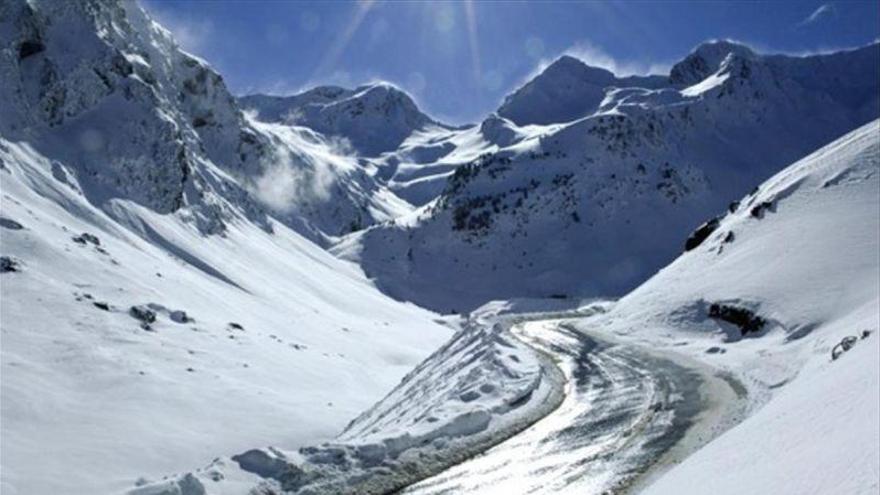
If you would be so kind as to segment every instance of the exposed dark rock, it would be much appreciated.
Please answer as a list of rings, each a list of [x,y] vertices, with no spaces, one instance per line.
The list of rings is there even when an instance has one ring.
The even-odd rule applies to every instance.
[[[770,201],[763,201],[752,208],[750,211],[751,216],[759,219],[763,217],[765,211],[773,211],[774,207],[774,203]]]
[[[720,222],[718,217],[716,217],[700,225],[687,239],[684,248],[685,252],[692,250],[704,242],[707,237],[718,228]]]
[[[129,314],[134,318],[142,322],[142,327],[149,328],[149,324],[156,322],[156,313],[152,310],[144,306],[132,306],[129,311]]]
[[[227,325],[231,328],[237,330],[244,330],[243,326],[239,324],[234,322],[231,322]]]
[[[6,228],[12,230],[20,230],[24,227],[19,223],[11,219],[4,217],[0,217],[0,227]]]
[[[732,214],[732,213],[736,212],[740,205],[740,201],[732,201],[728,206],[728,212]]]
[[[82,233],[81,235],[73,237],[72,240],[77,243],[84,245],[90,243],[96,246],[100,246],[100,241],[97,236],[87,233]]]
[[[96,301],[98,302],[93,302],[93,305],[98,308],[105,311],[109,311],[110,307],[108,303],[104,302]]]
[[[0,259],[0,273],[16,272],[19,271],[19,263],[14,259],[8,256],[2,256]]]
[[[734,241],[735,239],[735,235],[733,231],[729,231],[725,236],[723,240],[723,243],[730,243]]]
[[[733,324],[739,328],[744,337],[746,334],[760,331],[767,322],[750,310],[743,308],[716,303],[710,305],[708,316],[711,318],[718,319]]]
[[[836,360],[845,352],[851,349],[858,341],[857,337],[852,336],[845,337],[837,344],[832,348],[832,360]]]
[[[39,40],[24,40],[19,46],[19,60],[22,60],[26,58],[39,53],[45,50],[45,45]]]

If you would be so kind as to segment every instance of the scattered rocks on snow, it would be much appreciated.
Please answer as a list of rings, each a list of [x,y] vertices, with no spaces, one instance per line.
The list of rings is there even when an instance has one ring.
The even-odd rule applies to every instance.
[[[845,337],[837,344],[832,348],[832,360],[836,360],[845,352],[849,351],[858,341],[857,337],[852,336]]]
[[[83,233],[78,236],[72,237],[72,240],[77,243],[84,245],[88,244],[92,244],[96,246],[100,246],[100,241],[98,237],[92,234],[88,233]]]
[[[20,270],[20,266],[19,262],[15,259],[11,257],[7,256],[0,256],[0,273],[16,272]]]
[[[716,303],[710,305],[708,316],[711,318],[718,319],[730,323],[738,327],[743,335],[760,331],[766,323],[764,319],[757,315],[749,309]]]
[[[844,353],[854,347],[858,340],[863,340],[869,337],[873,333],[869,330],[863,330],[860,335],[860,338],[853,336],[846,336],[837,344],[832,349],[832,360],[836,360]]]
[[[717,217],[709,220],[698,227],[695,231],[690,234],[685,243],[685,252],[692,250],[704,242],[707,237],[718,228],[720,221]]]
[[[763,218],[765,211],[773,211],[775,206],[772,201],[764,201],[759,203],[750,210],[750,214],[752,217],[760,219]]]
[[[12,230],[19,230],[23,229],[23,225],[11,219],[4,217],[0,217],[0,227]]]
[[[144,306],[132,306],[129,311],[130,315],[141,322],[141,327],[146,330],[151,329],[150,325],[156,321],[156,313],[152,310]]]

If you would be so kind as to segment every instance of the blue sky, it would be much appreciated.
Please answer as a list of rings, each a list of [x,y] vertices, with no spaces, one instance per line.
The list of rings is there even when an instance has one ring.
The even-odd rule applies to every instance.
[[[427,113],[451,123],[476,121],[495,109],[505,94],[520,85],[546,63],[564,52],[622,74],[663,72],[703,40],[718,38],[741,40],[764,52],[809,53],[863,45],[880,38],[880,2],[771,1],[766,3],[746,2],[575,1],[563,2],[419,2],[363,1],[357,2],[140,0],[150,13],[174,33],[185,49],[209,61],[223,76],[234,93],[290,94],[318,84],[329,83],[352,87],[376,79],[388,80],[407,90]]]

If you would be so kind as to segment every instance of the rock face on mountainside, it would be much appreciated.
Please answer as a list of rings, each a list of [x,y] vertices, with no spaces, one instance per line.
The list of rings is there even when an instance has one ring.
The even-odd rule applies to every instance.
[[[239,217],[271,229],[266,212],[272,212],[313,239],[344,233],[407,210],[406,204],[385,193],[353,159],[326,159],[327,153],[312,154],[285,130],[276,133],[268,126],[254,125],[244,116],[219,75],[204,62],[180,50],[168,32],[153,22],[136,3],[105,0],[70,2],[10,0],[0,4],[0,39],[4,48],[0,53],[0,133],[9,140],[25,142],[57,162],[59,173],[69,174],[92,203],[115,212],[110,203],[126,200],[162,213],[174,213],[192,220],[202,234],[222,233],[227,223]],[[276,175],[296,183],[296,189],[266,191],[263,182],[281,183]]]
[[[836,54],[802,57],[756,54],[746,46],[716,41],[701,46],[675,67],[665,87],[607,87],[595,113],[564,125],[552,125],[509,146],[500,146],[450,174],[440,197],[416,214],[353,236],[335,248],[338,253],[359,261],[388,293],[443,311],[465,311],[491,299],[519,296],[622,294],[674,258],[692,229],[785,165],[880,114],[880,43]],[[545,110],[556,116],[539,92],[532,120]],[[529,83],[550,88],[546,74]],[[591,70],[583,74],[605,78],[609,75]],[[577,64],[563,58],[563,68]],[[551,65],[550,76],[561,71]]]
[[[415,131],[435,122],[419,110],[412,98],[404,92],[389,83],[374,83],[351,90],[331,86],[319,87],[290,97],[277,97],[262,95],[247,96],[238,99],[243,107],[257,110],[258,118],[271,122],[283,122],[288,124],[305,126],[328,136],[337,136],[347,139],[359,154],[374,156],[397,149],[405,139]]]

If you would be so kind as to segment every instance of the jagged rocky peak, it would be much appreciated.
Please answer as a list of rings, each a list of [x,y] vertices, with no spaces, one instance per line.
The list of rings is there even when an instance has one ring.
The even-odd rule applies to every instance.
[[[670,82],[675,85],[688,86],[698,83],[719,70],[723,62],[732,54],[737,58],[743,60],[750,60],[756,58],[757,54],[746,45],[727,40],[715,40],[703,43],[696,48],[683,60],[675,64],[670,72]]]
[[[231,170],[241,166],[244,139],[256,144],[253,133],[247,132],[241,113],[220,76],[204,62],[180,50],[170,33],[152,20],[136,3],[111,0],[64,2],[49,0],[11,0],[0,2],[0,45],[16,48],[0,52],[0,131],[6,139],[26,141],[74,177],[76,185],[93,205],[102,206],[115,199],[129,200],[162,213],[175,212],[186,206],[196,206],[200,211],[187,213],[204,233],[223,230],[221,207],[215,193],[227,196],[229,201],[253,213],[258,211],[232,182],[219,188],[209,186],[205,168],[199,164],[206,155]]]

